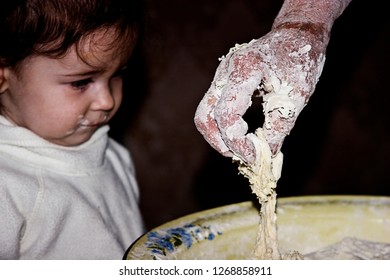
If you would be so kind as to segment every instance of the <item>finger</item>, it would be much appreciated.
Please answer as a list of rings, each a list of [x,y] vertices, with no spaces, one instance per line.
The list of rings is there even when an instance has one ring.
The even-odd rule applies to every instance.
[[[270,147],[271,150],[274,155],[278,153],[281,148],[285,138],[290,132],[294,125],[296,118],[286,118],[282,117],[279,111],[275,110],[266,114],[265,121],[269,124],[271,128],[267,129],[268,128],[263,127],[265,138]]]
[[[215,117],[223,140],[229,149],[237,156],[246,162],[253,163],[255,159],[256,152],[252,141],[246,135],[248,128],[247,124],[242,117],[250,106],[252,102],[252,97],[253,93],[257,88],[261,81],[262,75],[260,69],[260,62],[261,58],[259,53],[249,51],[249,52],[237,54],[231,57],[229,67],[229,78],[223,90],[223,92],[214,110]]]
[[[231,156],[233,155],[222,139],[217,123],[214,117],[214,111],[215,107],[219,100],[221,96],[222,90],[227,81],[228,76],[227,71],[227,59],[222,59],[217,69],[213,80],[210,87],[202,99],[197,108],[194,119],[196,127],[210,145],[220,153],[225,156]]]
[[[265,119],[263,127],[264,134],[273,154],[277,154],[279,151],[283,143],[285,138],[290,132],[294,126],[296,120],[303,106],[304,94],[300,91],[295,89],[291,89],[288,94],[286,90],[283,94],[283,89],[279,89],[279,91],[264,95],[264,101],[263,106]]]

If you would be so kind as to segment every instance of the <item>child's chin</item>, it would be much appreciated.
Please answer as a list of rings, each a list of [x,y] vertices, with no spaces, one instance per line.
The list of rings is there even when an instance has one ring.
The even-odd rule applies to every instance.
[[[52,143],[61,146],[69,147],[73,147],[81,145],[88,141],[92,136],[94,132],[95,131],[89,131],[88,134],[85,130],[84,133],[78,133],[67,137],[63,139],[50,140],[48,141]]]

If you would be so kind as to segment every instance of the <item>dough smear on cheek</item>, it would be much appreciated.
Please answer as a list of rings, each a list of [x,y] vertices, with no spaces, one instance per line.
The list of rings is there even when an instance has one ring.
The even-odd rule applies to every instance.
[[[74,127],[72,127],[68,130],[67,130],[65,134],[66,136],[71,135],[77,131],[80,130],[78,131],[86,130],[90,124],[89,120],[86,119],[84,115],[79,115],[78,118],[77,122],[75,123]]]

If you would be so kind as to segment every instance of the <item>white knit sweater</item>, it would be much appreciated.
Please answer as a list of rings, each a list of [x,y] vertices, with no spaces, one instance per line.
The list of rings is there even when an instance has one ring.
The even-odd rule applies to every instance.
[[[138,205],[139,194],[132,163],[128,151],[107,136],[108,126],[100,128],[86,143],[76,147],[63,147],[48,142],[26,129],[13,125],[0,115],[0,259],[121,259],[129,245],[144,232],[144,228]]]

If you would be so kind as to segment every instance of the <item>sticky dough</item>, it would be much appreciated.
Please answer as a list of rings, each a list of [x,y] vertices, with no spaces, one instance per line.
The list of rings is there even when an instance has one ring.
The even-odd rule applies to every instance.
[[[254,164],[249,165],[245,163],[238,158],[234,157],[239,163],[238,171],[248,179],[253,192],[257,196],[261,206],[260,213],[260,223],[255,246],[252,253],[252,259],[271,259],[275,260],[282,259],[302,259],[303,257],[297,252],[293,252],[282,256],[278,248],[276,214],[276,184],[281,175],[283,156],[281,152],[273,156],[269,146],[264,136],[263,129],[259,127],[254,134],[247,134],[254,144],[256,149],[256,160]]]
[[[239,162],[239,172],[248,178],[253,192],[257,196],[261,206],[260,213],[260,221],[255,246],[253,250],[251,258],[256,259],[271,260],[286,259],[345,259],[349,260],[354,259],[390,259],[390,244],[376,242],[349,237],[344,238],[340,242],[336,243],[304,256],[295,250],[282,255],[279,250],[277,232],[276,195],[276,184],[281,175],[281,171],[283,160],[283,156],[281,152],[273,156],[264,135],[263,128],[258,128],[254,134],[247,134],[255,145],[256,151],[256,162],[251,165],[246,164],[237,157],[233,158]]]

